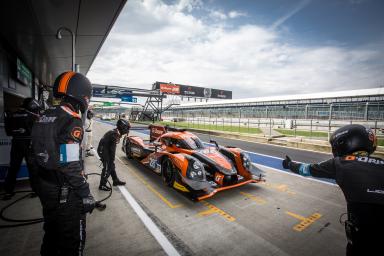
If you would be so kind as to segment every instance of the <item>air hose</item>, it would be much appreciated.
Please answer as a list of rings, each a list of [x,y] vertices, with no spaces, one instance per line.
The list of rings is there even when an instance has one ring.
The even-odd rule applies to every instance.
[[[23,226],[28,225],[35,224],[39,223],[43,221],[43,218],[29,219],[23,220],[11,219],[4,216],[4,214],[5,210],[25,198],[31,195],[33,191],[29,190],[24,190],[22,191],[17,191],[14,193],[29,193],[25,195],[16,200],[9,204],[3,207],[0,212],[0,218],[5,221],[8,222],[16,222],[17,224],[0,225],[0,228],[9,228]]]
[[[16,194],[21,193],[29,193],[25,195],[8,204],[2,208],[1,207],[0,213],[0,217],[3,221],[16,223],[17,224],[0,225],[0,229],[3,228],[10,228],[29,225],[40,223],[44,221],[44,219],[42,218],[26,219],[12,219],[5,216],[4,215],[5,211],[12,206],[22,200],[34,194],[32,190],[20,190],[22,191],[17,191],[13,192]],[[100,200],[96,201],[96,203],[95,207],[99,210],[103,210],[107,207],[105,206],[107,205],[100,203],[110,198],[112,194],[112,189],[111,189],[106,197]],[[98,173],[89,173],[86,175],[97,175],[102,176]],[[107,180],[108,185],[112,188],[112,187],[111,183]],[[0,197],[6,194],[5,193],[1,194],[0,193]]]

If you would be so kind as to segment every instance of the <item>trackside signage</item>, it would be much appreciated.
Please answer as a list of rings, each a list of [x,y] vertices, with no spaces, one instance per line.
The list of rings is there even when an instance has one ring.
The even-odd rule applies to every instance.
[[[120,98],[120,99],[124,97],[128,98],[128,97],[132,98],[132,91],[127,89],[109,86],[100,87],[94,86],[93,87],[93,97],[113,98]]]
[[[18,80],[22,82],[25,85],[31,87],[32,85],[32,73],[26,66],[18,57],[17,60],[17,73],[16,75]]]
[[[167,84],[161,83],[159,86],[160,92],[167,94],[174,94],[179,95],[180,93],[180,86],[178,85],[171,84]]]
[[[204,98],[227,99],[232,99],[232,91],[216,89],[201,87],[185,85],[168,83],[160,82],[156,82],[153,87],[153,89],[157,89],[161,92],[165,94],[180,95],[180,96],[191,97]]]

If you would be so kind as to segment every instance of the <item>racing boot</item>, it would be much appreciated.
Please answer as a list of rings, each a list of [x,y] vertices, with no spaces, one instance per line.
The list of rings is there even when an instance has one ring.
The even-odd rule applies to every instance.
[[[113,182],[113,186],[123,186],[127,183],[126,182],[118,180],[114,180]]]
[[[99,190],[106,191],[111,191],[111,188],[106,185],[99,185]]]

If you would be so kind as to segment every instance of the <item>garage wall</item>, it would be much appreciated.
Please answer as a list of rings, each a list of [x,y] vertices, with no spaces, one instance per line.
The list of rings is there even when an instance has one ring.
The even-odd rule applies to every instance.
[[[10,48],[5,46],[3,40],[2,42],[0,37],[0,181],[3,180],[8,168],[11,141],[11,137],[6,136],[4,126],[3,114],[5,110],[15,110],[22,101],[23,98],[30,97],[32,96],[32,87],[24,85],[16,79],[16,68],[17,56]],[[19,178],[26,176],[26,169],[24,165],[21,167],[22,171],[19,175]]]

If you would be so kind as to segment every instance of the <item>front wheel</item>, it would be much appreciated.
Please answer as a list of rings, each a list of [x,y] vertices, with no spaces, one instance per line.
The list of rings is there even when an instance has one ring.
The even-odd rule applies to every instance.
[[[131,148],[131,143],[129,139],[127,138],[125,151],[126,153],[126,155],[128,159],[132,159],[133,158]]]
[[[163,180],[167,186],[172,187],[174,183],[176,176],[176,171],[174,166],[172,162],[169,158],[166,158],[162,163],[162,169],[161,167]]]

